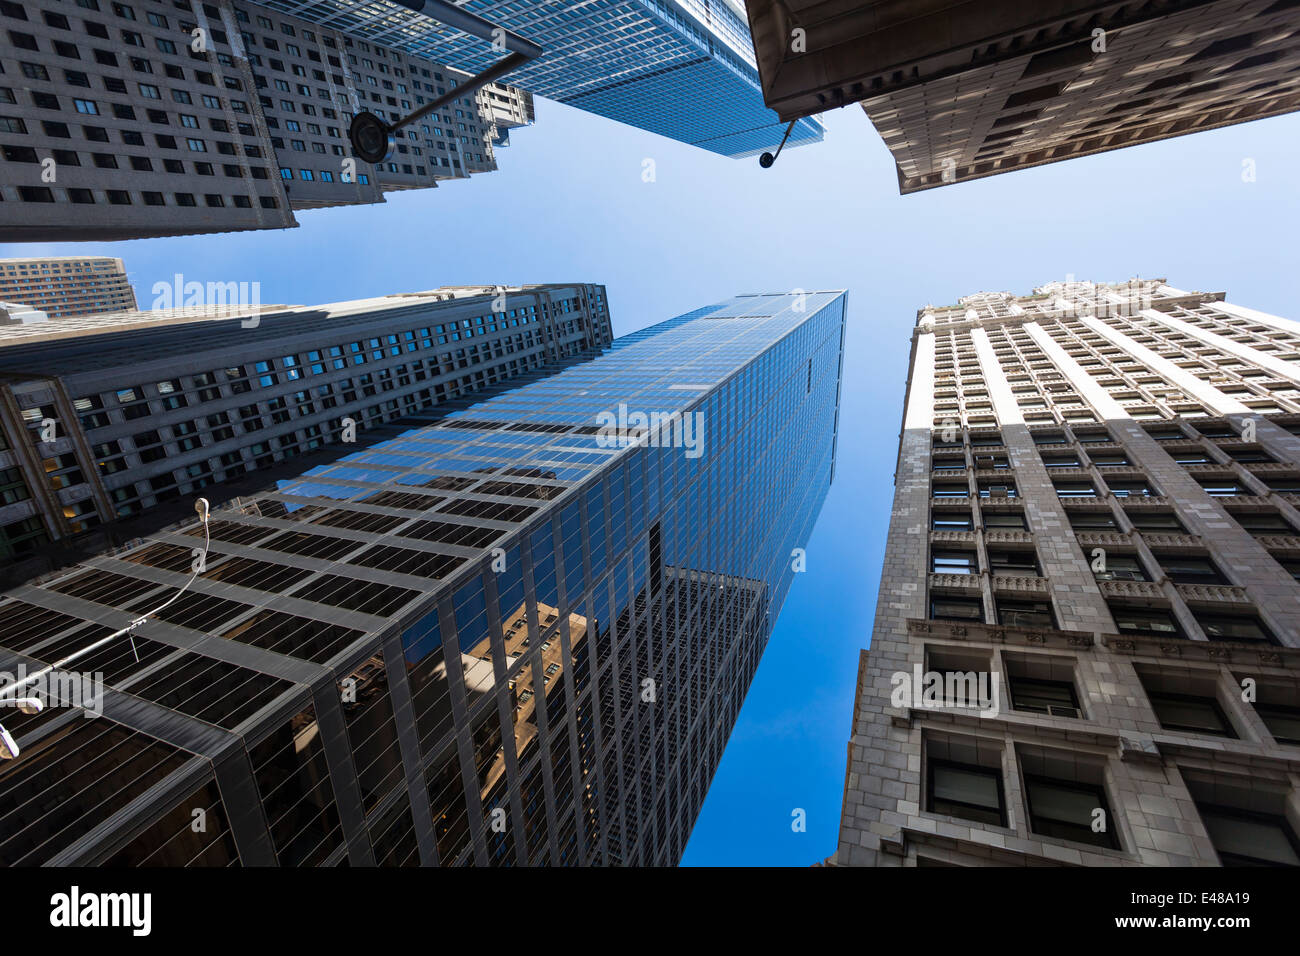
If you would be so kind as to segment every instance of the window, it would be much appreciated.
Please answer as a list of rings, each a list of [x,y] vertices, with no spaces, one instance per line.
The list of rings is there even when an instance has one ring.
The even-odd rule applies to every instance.
[[[1038,576],[1039,570],[1035,552],[1024,550],[989,550],[988,555],[991,570],[995,573]]]
[[[937,512],[932,515],[932,530],[971,531],[973,527],[971,516],[969,512]]]
[[[1195,584],[1224,584],[1228,583],[1213,562],[1209,558],[1162,553],[1155,553],[1155,557],[1169,578],[1176,583]]]
[[[1118,528],[1116,522],[1110,511],[1073,511],[1067,510],[1067,517],[1073,529],[1078,530],[1109,530]]]
[[[966,498],[969,494],[969,490],[966,484],[950,483],[934,483],[932,490],[932,496],[936,498]]]
[[[1023,514],[1019,512],[995,512],[985,511],[982,516],[984,527],[988,529],[992,528],[1025,530],[1027,526]]]
[[[1255,710],[1277,743],[1300,746],[1300,708],[1284,705],[1260,701],[1255,703]]]
[[[1075,781],[1065,781],[1026,773],[1025,778],[1025,793],[1031,831],[1039,834],[1118,850],[1119,844],[1103,786]],[[1098,818],[1106,822],[1102,832],[1093,831],[1093,821]]]
[[[1082,713],[1073,683],[1069,681],[1050,680],[1026,677],[1011,674],[1008,678],[1010,687],[1013,709],[1052,716],[1081,717]]]
[[[1250,811],[1197,801],[1197,810],[1223,866],[1300,866],[1300,842],[1284,816]]]
[[[1271,632],[1257,617],[1194,612],[1194,615],[1208,638],[1213,639],[1259,641],[1273,643],[1277,643]]]
[[[1196,482],[1210,495],[1219,497],[1241,495],[1245,495],[1250,493],[1246,488],[1234,480],[1230,479],[1204,479],[1198,478]]]
[[[1033,433],[1033,440],[1036,445],[1047,445],[1066,444],[1066,439],[1063,433],[1048,432],[1046,433]]]
[[[1139,479],[1127,480],[1115,479],[1107,482],[1108,488],[1112,495],[1122,498],[1133,497],[1145,497],[1159,494],[1146,479]]]
[[[1082,481],[1060,481],[1052,483],[1059,498],[1091,497],[1096,495],[1096,489],[1090,482]]]
[[[1084,444],[1110,443],[1112,440],[1111,436],[1105,432],[1082,432],[1076,431],[1075,436],[1079,443]]]
[[[1013,600],[999,598],[996,602],[998,623],[1006,626],[1032,628],[1054,628],[1056,624],[1050,602],[1042,601]]]
[[[1170,636],[1181,637],[1182,633],[1171,613],[1167,610],[1156,608],[1145,608],[1122,605],[1109,605],[1119,633],[1158,636]]]
[[[930,618],[936,620],[942,620],[983,622],[983,604],[981,598],[971,597],[933,596],[930,605]]]
[[[1015,484],[1010,482],[983,482],[978,482],[978,493],[981,498],[1017,498],[1017,489]]]
[[[937,550],[932,553],[932,572],[937,573],[968,575],[978,573],[976,552],[959,550]]]
[[[1186,533],[1185,529],[1177,517],[1173,513],[1150,511],[1146,509],[1135,509],[1126,513],[1129,519],[1137,530],[1155,532]]]
[[[1278,512],[1265,512],[1261,513],[1232,513],[1232,516],[1240,526],[1254,536],[1271,535],[1294,535],[1295,531],[1283,517]]]
[[[1078,455],[1068,454],[1044,456],[1043,461],[1044,465],[1049,468],[1080,467],[1081,463]]]
[[[1143,582],[1151,580],[1135,554],[1121,554],[1106,552],[1103,570],[1094,570],[1095,580],[1123,580]]]
[[[1004,791],[1000,772],[993,769],[931,758],[929,762],[927,777],[927,811],[971,821],[999,826],[1006,826]]]
[[[992,447],[1001,446],[1003,442],[1000,434],[976,434],[972,435],[970,440],[973,447]]]
[[[1233,460],[1242,463],[1273,463],[1277,460],[1263,451],[1250,449],[1230,449],[1226,451]]]
[[[934,471],[947,471],[964,470],[966,466],[965,460],[961,458],[942,457],[933,459],[932,466]]]
[[[1148,690],[1148,697],[1163,729],[1192,733],[1199,733],[1233,738],[1237,736],[1217,700],[1213,697],[1165,692],[1155,692]]]
[[[1126,455],[1119,453],[1102,453],[1090,456],[1093,464],[1097,466],[1127,466],[1131,464]]]

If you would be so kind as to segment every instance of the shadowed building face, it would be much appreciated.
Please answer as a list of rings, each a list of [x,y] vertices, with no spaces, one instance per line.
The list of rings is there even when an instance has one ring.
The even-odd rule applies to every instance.
[[[1084,0],[1039,0],[1030,4],[997,0],[749,0],[747,6],[766,103],[786,121],[859,102],[894,156],[902,194],[1293,111],[1300,105],[1300,7],[1288,0],[1243,0],[1224,3],[1189,0],[1144,5]]]
[[[946,306],[926,306],[917,316],[886,555],[870,648],[861,657],[837,865],[1183,865],[1300,864],[1292,754],[1300,727],[1300,407],[1300,324],[1224,301],[1223,293],[1185,292],[1155,278],[1118,283],[1052,282],[1027,295],[978,293]],[[997,693],[952,693],[971,684]]]
[[[833,474],[845,306],[843,292],[736,296],[522,375],[507,385],[369,429],[365,446],[287,477],[213,515],[207,564],[188,591],[136,631],[137,661],[129,644],[107,645],[83,665],[103,673],[102,716],[93,721],[53,700],[40,715],[5,718],[23,753],[0,767],[0,794],[13,810],[0,860],[196,864],[674,864],[680,858],[805,546]],[[54,659],[161,605],[186,581],[204,530],[191,523],[13,592],[0,601],[0,670]],[[621,405],[653,415],[703,416],[691,449],[636,433],[611,439],[599,421]],[[196,809],[213,823],[202,835],[189,829]]]

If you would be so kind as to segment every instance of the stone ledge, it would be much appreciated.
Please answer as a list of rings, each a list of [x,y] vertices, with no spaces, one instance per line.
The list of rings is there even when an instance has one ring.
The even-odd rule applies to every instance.
[[[1244,587],[1225,585],[1197,584],[1185,584],[1175,584],[1176,589],[1182,598],[1187,602],[1241,604],[1252,604]]]
[[[1092,647],[1095,643],[1093,634],[1088,632],[1020,628],[974,622],[945,621],[913,618],[907,620],[909,637],[914,635],[949,640],[968,640],[1011,645],[1086,648]]]
[[[1102,634],[1100,641],[1102,645],[1115,652],[1136,656],[1175,657],[1187,660],[1221,663],[1259,664],[1263,666],[1285,668],[1300,668],[1300,648],[1290,648],[1259,642],[1230,640],[1200,641],[1183,638],[1128,634],[1124,635]]]
[[[1040,594],[1047,592],[1047,579],[1033,575],[1023,575],[1001,574],[992,576],[992,586],[995,591],[1005,591]]]
[[[1096,582],[1103,596],[1108,597],[1137,598],[1145,600],[1164,600],[1165,596],[1159,585],[1153,582],[1143,582],[1123,580],[1100,580]]]
[[[977,593],[981,592],[981,576],[977,574],[958,574],[930,573],[929,578],[930,589],[952,590]]]

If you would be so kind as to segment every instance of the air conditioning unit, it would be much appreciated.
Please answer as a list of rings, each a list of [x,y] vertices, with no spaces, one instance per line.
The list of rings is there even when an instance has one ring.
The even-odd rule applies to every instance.
[[[1008,498],[1009,486],[1000,485],[998,486],[990,486],[988,490],[990,498]]]
[[[1140,582],[1146,580],[1140,571],[1125,569],[1123,570],[1106,571],[1098,574],[1097,578],[1101,580],[1126,580]]]
[[[1082,716],[1078,708],[1060,705],[1049,705],[1047,709],[1050,716],[1056,716],[1078,718]]]

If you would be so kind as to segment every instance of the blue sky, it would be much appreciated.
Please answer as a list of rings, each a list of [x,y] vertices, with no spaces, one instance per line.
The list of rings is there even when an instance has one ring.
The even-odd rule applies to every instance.
[[[869,641],[889,511],[910,333],[917,309],[985,289],[1020,292],[1068,274],[1097,281],[1161,275],[1180,288],[1227,292],[1229,300],[1291,318],[1300,276],[1294,233],[1300,214],[1300,115],[1277,118],[900,197],[889,154],[857,106],[826,115],[826,142],[785,152],[770,171],[754,159],[730,160],[540,99],[535,127],[514,131],[497,171],[429,190],[395,194],[383,205],[304,212],[299,229],[118,243],[10,245],[3,255],[109,254],[122,257],[146,309],[152,284],[182,272],[186,280],[260,282],[262,302],[313,304],[454,284],[578,281],[605,283],[617,335],[740,293],[848,288],[849,318],[837,476],[808,549],[808,572],[796,579],[686,851],[686,865],[809,865],[835,851],[858,653]],[[807,812],[807,832],[792,832],[793,810]],[[1241,181],[1245,159],[1255,160],[1256,182]],[[655,182],[642,181],[643,160],[654,159]]]

